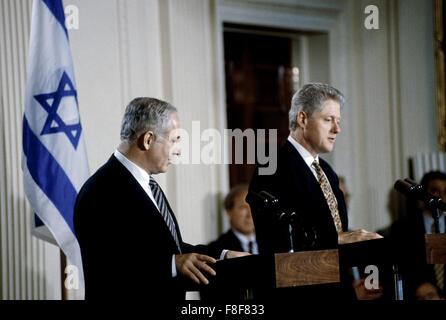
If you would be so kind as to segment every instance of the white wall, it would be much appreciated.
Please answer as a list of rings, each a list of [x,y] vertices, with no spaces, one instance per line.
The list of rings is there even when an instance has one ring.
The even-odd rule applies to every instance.
[[[386,207],[388,194],[395,180],[408,175],[407,158],[416,153],[436,150],[436,123],[435,119],[432,29],[432,10],[430,1],[416,0],[378,0],[374,2],[380,9],[380,30],[368,30],[363,27],[365,0],[312,1],[302,0],[131,0],[65,0],[64,5],[78,5],[80,18],[79,30],[69,30],[81,114],[91,173],[107,160],[119,141],[120,122],[126,103],[136,96],[152,96],[171,101],[179,109],[181,125],[190,131],[193,120],[200,120],[201,129],[216,128],[221,132],[226,125],[222,33],[223,21],[328,32],[329,81],[346,94],[347,104],[343,112],[342,131],[330,160],[336,170],[346,176],[352,195],[351,226],[374,230],[387,225],[391,221]],[[1,5],[1,100],[0,127],[3,138],[0,145],[1,226],[2,298],[60,298],[58,272],[58,250],[29,237],[26,227],[31,213],[23,194],[21,183],[20,158],[21,120],[29,26],[30,0],[6,1]],[[160,179],[179,221],[184,239],[192,243],[209,241],[217,235],[217,222],[220,213],[219,200],[228,190],[228,167],[223,165],[190,164],[173,167]]]
[[[20,168],[22,147],[21,136],[26,75],[27,54],[31,8],[31,1],[19,0],[21,1],[0,1],[0,85],[1,89],[0,102],[0,246],[0,299],[57,299],[61,297],[59,249],[55,246],[37,239],[31,235],[32,212],[24,194],[22,182],[22,172]]]
[[[420,152],[437,151],[436,138],[436,110],[434,98],[434,87],[432,2],[411,0],[412,1],[374,1],[380,11],[380,30],[368,30],[363,27],[364,9],[369,1],[350,1],[348,13],[350,35],[348,39],[351,62],[348,66],[348,71],[351,77],[351,94],[347,97],[349,101],[345,112],[351,112],[349,128],[340,139],[335,151],[336,155],[342,154],[335,163],[338,172],[345,172],[352,195],[352,200],[350,216],[353,227],[365,227],[373,230],[385,227],[391,222],[388,206],[389,194],[395,181],[409,175],[408,166],[408,158]],[[344,140],[345,134],[349,135],[348,141]],[[353,165],[342,165],[349,162]]]

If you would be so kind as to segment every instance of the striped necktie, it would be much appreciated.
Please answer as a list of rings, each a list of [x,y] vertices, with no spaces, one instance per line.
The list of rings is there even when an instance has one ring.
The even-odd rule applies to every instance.
[[[336,229],[338,233],[342,232],[342,223],[340,219],[338,208],[333,192],[329,183],[321,167],[317,161],[314,161],[312,164],[316,171],[319,183],[321,188],[330,210]]]
[[[444,277],[445,265],[443,264],[433,264],[435,276],[437,286],[442,290],[444,289]],[[434,234],[435,232],[435,225],[434,223],[432,224],[431,233]]]
[[[160,187],[153,177],[150,177],[150,181],[149,184],[155,200],[158,206],[160,212],[174,239],[176,243],[180,253],[181,253],[181,248],[179,242],[179,238],[176,230],[176,226],[174,221],[172,217],[173,213],[171,213],[167,204],[167,200],[164,195]]]

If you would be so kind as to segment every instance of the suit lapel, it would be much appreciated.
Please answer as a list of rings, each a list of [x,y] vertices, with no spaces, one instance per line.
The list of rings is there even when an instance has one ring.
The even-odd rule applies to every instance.
[[[332,218],[327,202],[320,186],[312,171],[294,146],[288,141],[284,145],[285,150],[291,158],[293,163],[292,170],[295,176],[293,180],[295,181],[305,181],[305,189],[310,198],[317,203],[321,203],[324,207],[326,212],[330,213],[330,218]],[[339,192],[341,192],[336,184],[334,177],[330,174],[332,170],[331,170],[326,162],[322,159],[320,159],[320,164],[329,182],[338,203],[338,209],[343,227],[346,230],[345,226],[348,224],[345,205]]]
[[[305,186],[299,186],[305,188],[306,192],[313,200],[313,201],[325,203],[328,211],[329,209],[322,191],[320,186],[313,173],[297,150],[295,148],[289,141],[286,141],[284,147],[287,153],[291,156],[292,162],[292,171],[295,175],[293,179],[295,182],[300,181],[305,181]]]

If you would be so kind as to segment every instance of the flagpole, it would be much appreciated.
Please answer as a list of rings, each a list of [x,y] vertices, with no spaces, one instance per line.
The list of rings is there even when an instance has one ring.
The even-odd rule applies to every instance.
[[[65,271],[67,263],[67,259],[63,251],[60,248],[60,256],[61,274],[61,292],[62,300],[68,300],[68,293],[67,289],[65,285]]]

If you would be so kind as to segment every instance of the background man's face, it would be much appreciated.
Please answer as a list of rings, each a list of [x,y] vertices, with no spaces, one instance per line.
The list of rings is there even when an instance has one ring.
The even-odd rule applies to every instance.
[[[427,192],[428,192],[436,196],[437,197],[441,197],[444,202],[446,202],[446,180],[436,179],[434,179],[429,182],[427,186]]]
[[[418,300],[441,300],[441,299],[435,286],[430,283],[427,282],[422,284],[416,289],[416,293],[415,293],[417,301]]]
[[[172,161],[172,157],[176,156],[181,154],[178,132],[180,125],[178,117],[176,113],[172,113],[170,117],[170,121],[169,130],[163,137],[157,137],[152,145],[152,149],[150,157],[152,164],[151,173],[155,174],[159,173],[163,173],[167,171],[169,165]]]
[[[231,210],[227,210],[227,214],[230,220],[231,227],[243,234],[248,235],[254,232],[254,225],[249,204],[244,200],[248,192],[246,191],[234,197],[234,204]]]
[[[339,103],[330,99],[324,102],[321,110],[314,112],[312,116],[308,118],[303,129],[303,136],[309,152],[313,155],[330,152],[333,150],[334,143],[337,135],[340,131],[339,123],[340,121],[340,107]]]

